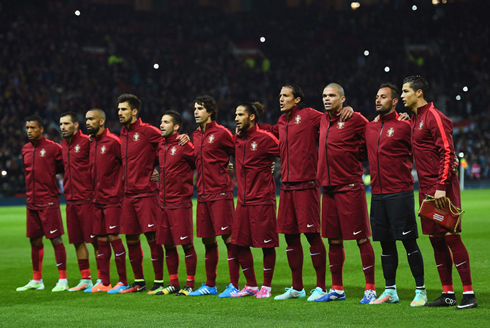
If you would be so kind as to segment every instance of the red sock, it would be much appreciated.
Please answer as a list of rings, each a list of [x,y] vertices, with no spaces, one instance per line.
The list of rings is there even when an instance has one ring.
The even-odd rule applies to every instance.
[[[44,248],[43,244],[39,245],[40,246],[31,245],[31,257],[33,269],[33,280],[37,280],[38,281],[42,280],[42,263],[44,255]]]
[[[91,279],[91,273],[88,259],[78,259],[78,263],[79,269],[81,273],[81,279]]]
[[[127,243],[129,257],[134,274],[135,280],[144,280],[143,267],[142,265],[143,261],[143,252],[142,250],[140,241],[136,241],[138,242],[131,243]]]
[[[256,279],[254,268],[254,263],[253,256],[249,247],[237,246],[239,262],[246,279],[246,285],[250,287],[257,287],[258,285]]]
[[[186,285],[192,288],[194,288],[195,279],[195,275],[197,262],[197,258],[194,246],[192,245],[190,248],[184,249],[185,255],[185,259],[187,275],[187,280]]]
[[[375,262],[374,251],[371,243],[369,239],[363,243],[358,245],[360,251],[363,270],[365,277],[366,284],[365,289],[368,290],[375,290],[375,283],[374,266]]]
[[[337,244],[329,243],[329,251],[328,255],[330,264],[330,269],[332,277],[332,289],[343,290],[343,266],[345,259],[345,253],[343,243]]]
[[[207,279],[205,285],[209,287],[215,287],[216,285],[217,266],[218,260],[218,247],[217,242],[213,244],[205,245],[205,263],[206,275]]]
[[[162,245],[157,244],[156,241],[152,241],[154,242],[149,242],[149,244],[151,252],[151,259],[155,275],[155,281],[159,281],[163,282],[164,260],[163,262],[164,254]]]
[[[108,241],[98,240],[98,251],[97,262],[100,269],[102,284],[106,286],[111,285],[110,276],[110,266],[111,250],[110,245]]]
[[[313,266],[316,272],[317,281],[316,286],[322,288],[325,292],[326,288],[326,249],[322,239],[319,233],[313,234],[306,234],[311,245],[310,250],[310,254],[312,261]]]
[[[435,260],[437,268],[440,278],[442,284],[443,292],[444,293],[454,292],[453,282],[452,277],[452,263],[453,265],[452,257],[445,239],[444,237],[429,237],[431,243],[434,251]]]
[[[56,263],[59,273],[59,279],[66,279],[66,250],[64,244],[60,243],[62,244],[54,245],[54,248]]]
[[[275,248],[264,248],[262,249],[263,253],[263,272],[264,278],[262,286],[271,287],[271,282],[273,277],[276,259],[276,253]]]
[[[236,288],[238,288],[239,276],[239,262],[237,254],[236,246],[230,243],[228,243],[227,245],[226,243],[227,251],[227,258],[229,270],[230,279],[230,283]]]
[[[472,280],[471,276],[469,255],[465,246],[463,243],[460,235],[446,235],[445,238],[447,244],[452,251],[453,261],[459,274],[462,281],[464,293],[465,292],[473,291],[472,284]]]
[[[286,234],[285,237],[288,247],[286,248],[286,252],[289,266],[292,272],[292,286],[294,290],[300,291],[304,288],[303,283],[302,275],[303,265],[304,256],[301,241],[301,234]]]
[[[170,279],[170,285],[177,286],[179,286],[178,271],[179,261],[179,257],[176,246],[172,248],[166,248],[166,253],[165,257]]]
[[[124,246],[121,239],[116,239],[111,242],[111,245],[113,250],[115,254],[115,258],[116,266],[119,278],[119,281],[123,283],[124,285],[128,285],[127,279],[126,264],[126,256],[125,258],[126,252]]]

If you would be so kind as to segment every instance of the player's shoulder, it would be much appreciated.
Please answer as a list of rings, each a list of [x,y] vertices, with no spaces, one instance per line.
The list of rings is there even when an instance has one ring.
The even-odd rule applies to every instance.
[[[230,130],[224,126],[217,123],[216,122],[215,128],[216,126],[217,131],[220,131],[219,132],[229,136],[232,138],[233,138],[233,136]]]
[[[259,135],[263,136],[263,138],[268,139],[272,139],[274,142],[279,143],[279,140],[271,133],[267,131],[263,130],[259,128],[257,128],[256,131]]]
[[[113,143],[116,142],[119,144],[121,144],[121,139],[116,135],[110,132],[107,132],[107,139],[108,141]]]
[[[155,132],[159,134],[161,134],[161,131],[159,129],[152,125],[148,123],[143,123],[143,121],[140,125],[140,129],[143,131],[150,131],[148,132],[153,133]]]
[[[31,150],[34,149],[34,148],[31,142],[26,143],[23,147],[22,146],[21,152],[26,152]]]
[[[58,150],[61,150],[62,148],[62,146],[60,144],[48,139],[45,139],[46,144],[47,146],[52,147]]]
[[[365,124],[369,123],[369,121],[359,112],[354,112],[352,117],[350,118],[357,122]]]
[[[193,148],[195,148],[193,143],[190,141],[188,142],[184,145],[181,147],[186,148],[193,150],[195,149]]]

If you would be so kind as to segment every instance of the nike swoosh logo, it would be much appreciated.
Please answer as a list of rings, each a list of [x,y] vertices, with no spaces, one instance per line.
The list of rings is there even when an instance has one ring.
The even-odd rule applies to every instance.
[[[64,263],[57,263],[56,265],[57,267],[62,265]]]
[[[155,259],[151,258],[152,263],[154,261],[158,261],[158,259]]]
[[[354,232],[353,235],[356,235],[362,232],[362,230],[360,231]]]
[[[120,256],[125,254],[125,252],[121,252],[123,253],[116,254],[115,256]]]
[[[185,258],[188,258],[194,256],[192,254],[190,255],[186,255]]]
[[[411,231],[411,230],[407,232],[402,232],[402,235],[406,235],[410,233]]]
[[[323,254],[320,252],[318,253],[310,253],[310,256],[313,256]]]
[[[388,256],[392,256],[390,255],[381,254],[381,256],[386,256],[384,257]]]
[[[286,249],[286,252],[293,251],[293,249]]]
[[[113,229],[117,227],[118,226],[109,226],[109,229]]]
[[[454,266],[458,267],[463,264],[467,262],[465,260],[464,262],[457,264]]]
[[[272,239],[268,239],[270,240],[264,240],[264,243],[268,243],[272,241]]]
[[[242,271],[243,272],[247,270],[249,270],[249,268],[243,268]]]
[[[99,257],[105,255],[103,254],[98,254],[97,256]],[[116,256],[117,256],[117,255],[116,254]]]
[[[153,227],[155,225],[153,224],[148,224],[148,227]]]
[[[58,229],[56,229],[54,230],[51,231],[50,229],[50,233],[52,234],[55,233]]]
[[[313,227],[315,225],[313,224],[309,225],[311,224],[307,224],[307,228]]]
[[[90,238],[95,238],[97,236],[95,235],[90,235]]]
[[[222,231],[227,229],[229,227],[227,226],[225,227],[221,227],[221,229]]]
[[[409,256],[413,254],[418,252],[418,250],[415,251],[410,253],[408,253],[408,257]]]
[[[458,308],[464,308],[468,307],[473,306],[473,302],[472,304],[463,305],[459,305]]]
[[[228,262],[229,261],[235,260],[235,258],[227,258]]]
[[[181,235],[180,240],[184,240],[184,239],[188,238],[188,236],[184,236],[183,238]]]
[[[367,267],[363,267],[363,270],[366,270],[374,266],[371,266],[373,265]]]
[[[262,270],[267,271],[269,271],[273,269],[271,268],[265,268]]]
[[[444,264],[440,264],[436,265],[436,267],[439,267],[443,265]]]

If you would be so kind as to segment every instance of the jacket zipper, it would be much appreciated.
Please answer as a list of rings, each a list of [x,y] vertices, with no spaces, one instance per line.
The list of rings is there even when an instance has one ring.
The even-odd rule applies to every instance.
[[[289,182],[289,174],[290,170],[289,159],[289,149],[288,138],[288,134],[289,118],[287,118],[286,131],[286,144],[287,162],[287,181],[285,182]]]
[[[244,140],[244,144],[243,159],[242,166],[244,174],[244,206],[246,203],[246,182],[247,182],[246,178],[245,161],[245,156],[247,140],[247,138],[245,135]]]
[[[98,153],[97,151],[98,141],[96,136],[95,138],[95,146],[94,153],[95,151],[94,158],[94,175],[93,179],[94,193],[95,202],[97,202],[97,196],[95,193],[95,192],[97,189],[96,182],[97,184],[97,166],[96,161],[97,163],[97,157]]]
[[[377,151],[377,158],[378,176],[380,188],[380,194],[383,194],[382,190],[381,175],[379,160],[379,152],[380,140],[382,133],[384,124],[384,120],[382,118],[381,121],[382,122],[379,136],[378,140]]]
[[[33,203],[35,203],[35,171],[35,156],[36,148],[34,145],[33,156],[33,165],[32,170],[33,186]]]
[[[328,185],[330,188],[331,184],[330,173],[329,167],[328,154],[328,137],[330,126],[331,120],[329,117],[329,122],[327,127],[326,142],[325,147],[326,151],[326,155],[327,169],[329,183]]]
[[[163,169],[161,173],[163,173],[163,193],[164,205],[166,205],[166,183],[165,185],[166,177],[166,160],[168,147],[168,143],[166,139],[165,142],[165,147],[164,158],[164,162]],[[160,181],[162,184],[162,179]]]
[[[70,157],[71,145],[73,144],[69,144],[68,147],[68,173],[69,177],[70,185],[71,198],[73,198],[73,189],[71,173],[71,166]]]
[[[205,137],[205,135],[206,134],[202,133],[201,142],[201,146],[200,150],[201,154],[201,174],[202,186],[203,196],[205,193],[204,177],[203,154],[203,141]]]

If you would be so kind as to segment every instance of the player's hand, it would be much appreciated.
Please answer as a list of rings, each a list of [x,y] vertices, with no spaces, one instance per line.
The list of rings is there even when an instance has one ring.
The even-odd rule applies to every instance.
[[[227,166],[227,172],[231,174],[233,171],[234,167],[232,163],[230,161]]]
[[[409,117],[408,113],[404,112],[405,113],[400,113],[398,119],[400,121],[409,121],[410,119],[410,115]]]
[[[446,196],[446,192],[441,190],[436,190],[435,195],[434,193],[435,203],[436,208],[441,209],[445,208],[448,204],[448,200]]]
[[[155,167],[150,178],[150,181],[158,181],[159,173]]]
[[[375,123],[379,122],[381,116],[379,115],[378,115],[374,118],[373,122],[377,122]]]
[[[182,134],[177,136],[178,144],[180,146],[182,146],[188,143],[189,141],[190,143],[190,139],[188,135],[186,134]]]
[[[243,137],[243,134],[241,130],[239,130],[236,126],[235,131],[235,133],[236,137],[241,138]]]
[[[274,174],[275,168],[275,164],[277,163],[273,162],[272,161],[271,168],[271,173]]]
[[[353,115],[354,111],[352,107],[350,106],[345,106],[347,107],[343,107],[337,114],[337,116],[340,116],[340,121],[344,122],[350,119]]]

